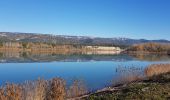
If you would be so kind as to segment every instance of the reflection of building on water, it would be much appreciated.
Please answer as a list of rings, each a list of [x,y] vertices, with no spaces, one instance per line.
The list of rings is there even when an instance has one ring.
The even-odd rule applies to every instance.
[[[117,51],[89,51],[85,52],[85,54],[119,54],[121,52]]]
[[[52,56],[53,53],[47,52],[33,52],[28,55],[37,56]]]
[[[3,59],[1,60],[0,61],[2,63],[6,62],[7,61]]]

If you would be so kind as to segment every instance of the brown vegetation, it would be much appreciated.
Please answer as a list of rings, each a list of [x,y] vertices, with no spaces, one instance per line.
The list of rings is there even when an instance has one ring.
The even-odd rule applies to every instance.
[[[71,98],[69,97],[84,95],[82,94],[87,93],[83,85],[78,81],[74,82],[68,90],[66,88],[65,80],[64,80],[60,78],[53,78],[52,80],[46,81],[48,80],[39,79],[35,81],[26,81],[25,83],[21,84],[7,84],[1,87],[0,90],[0,100],[65,100],[67,98]]]
[[[72,98],[86,94],[88,92],[86,86],[85,86],[83,81],[77,80],[75,80],[72,85],[71,85],[67,91],[67,96],[68,98]]]
[[[158,75],[164,73],[170,72],[170,64],[154,64],[152,65],[151,65],[145,69],[145,73],[147,77],[152,77],[150,76]]]
[[[128,52],[132,52],[136,51],[140,52],[144,52],[159,53],[167,53],[170,49],[170,44],[166,44],[154,43],[142,43],[144,44],[140,44],[134,45],[127,49]]]
[[[129,83],[130,82],[141,80],[144,78],[143,74],[140,72],[143,70],[142,67],[137,66],[131,65],[133,66],[119,66],[116,68],[116,72],[119,73],[119,77],[116,81],[115,78],[113,82],[112,80],[113,85]]]
[[[49,89],[47,91],[47,95],[45,96],[47,96],[46,100],[64,100],[66,96],[65,97],[66,93],[65,86],[65,81],[63,79],[55,78],[50,81],[49,82],[49,86],[48,87]]]
[[[5,87],[1,87],[0,90],[0,100],[21,100],[22,96],[22,91],[21,93],[22,89],[21,86],[14,84],[6,84]]]

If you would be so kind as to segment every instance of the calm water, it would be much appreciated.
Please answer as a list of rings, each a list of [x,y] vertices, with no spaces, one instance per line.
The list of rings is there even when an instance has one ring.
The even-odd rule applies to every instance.
[[[133,76],[136,76],[141,77],[145,75],[144,71],[147,66],[154,63],[169,63],[170,61],[170,56],[162,55],[126,55],[122,54],[114,55],[86,55],[74,54],[66,55],[44,54],[35,55],[29,54],[17,54],[13,53],[9,54],[4,53],[0,53],[0,83],[1,85],[7,83],[5,82],[21,83],[25,81],[26,80],[35,80],[39,78],[40,77],[46,79],[50,79],[56,77],[60,77],[66,80],[67,81],[67,85],[71,84],[73,80],[79,80],[83,81],[88,88],[89,90],[93,90],[102,88],[109,85],[122,83],[127,81],[132,80]]]

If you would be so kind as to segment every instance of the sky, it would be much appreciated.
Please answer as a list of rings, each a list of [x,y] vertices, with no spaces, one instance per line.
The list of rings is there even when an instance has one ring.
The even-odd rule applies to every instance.
[[[60,35],[70,35],[83,36],[104,37],[122,37],[138,39],[140,38],[147,39],[165,39],[170,40],[170,0],[0,0],[0,32],[21,32],[36,33],[40,33]]]

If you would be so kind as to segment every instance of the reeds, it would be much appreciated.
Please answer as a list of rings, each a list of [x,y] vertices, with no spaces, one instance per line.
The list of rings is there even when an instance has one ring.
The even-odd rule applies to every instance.
[[[8,82],[5,86],[0,88],[0,100],[21,100],[22,96],[22,90],[21,86],[14,84],[9,84]]]
[[[47,98],[45,99],[50,100],[64,100],[66,96],[65,97],[66,93],[65,86],[65,81],[63,79],[57,78],[52,79],[50,82],[49,80],[49,84],[47,85],[49,85],[47,91],[47,95],[46,96]]]
[[[67,93],[67,97],[70,98],[76,97],[86,94],[88,92],[86,87],[83,81],[79,80],[74,80],[72,85],[68,88]]]
[[[152,76],[161,74],[165,73],[170,72],[170,64],[153,64],[151,65],[145,69],[145,73],[147,77],[151,77]]]
[[[138,67],[134,65],[130,65],[132,66],[119,66],[116,68],[116,72],[119,73],[119,78],[115,80],[115,79],[112,80],[112,84],[115,85],[123,84],[135,81],[142,80],[144,77],[142,70],[143,72],[143,68],[139,66]]]
[[[10,84],[8,83],[1,87],[0,90],[0,100],[65,100],[66,98],[70,98],[75,97],[80,95],[84,95],[82,94],[87,93],[84,85],[81,84],[84,84],[79,82],[81,81],[76,81],[71,85],[69,89],[66,89],[66,84],[65,80],[64,80],[60,78],[54,78],[50,80],[47,80],[49,81],[43,79],[39,79],[34,81],[27,81],[21,84]]]
[[[46,91],[48,82],[47,81],[42,79],[39,79],[35,81],[27,81],[23,84],[21,85],[22,87],[22,99],[25,100],[45,100],[46,98]]]

